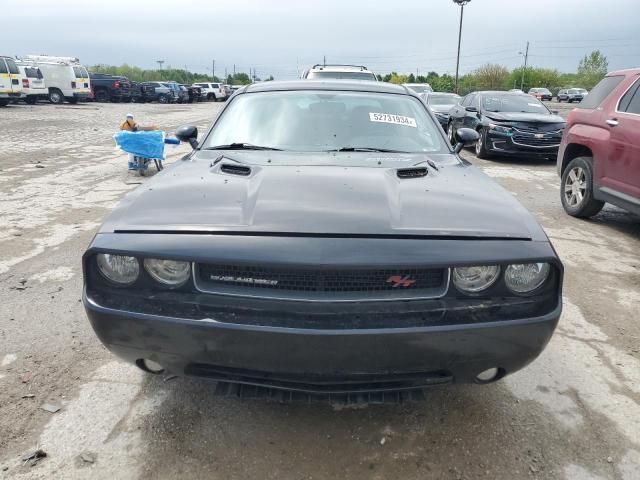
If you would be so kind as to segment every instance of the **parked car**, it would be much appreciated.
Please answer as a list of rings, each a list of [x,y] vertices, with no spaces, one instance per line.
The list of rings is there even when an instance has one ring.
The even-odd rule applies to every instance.
[[[23,88],[22,83],[22,77],[14,59],[8,56],[0,56],[0,107],[5,106],[14,101],[16,101],[21,97]]]
[[[203,100],[202,94],[202,90],[200,87],[193,85],[180,85],[186,89],[188,94],[188,103],[196,103]]]
[[[433,92],[433,88],[427,83],[422,84],[416,83],[406,83],[402,85],[410,89],[414,92],[418,94],[428,93]]]
[[[598,213],[606,202],[640,215],[640,68],[609,73],[569,115],[558,156],[557,164],[558,172],[561,177],[561,198],[564,209],[570,215],[578,217],[589,217]]]
[[[174,103],[178,97],[174,89],[167,84],[162,82],[153,81],[149,82],[145,82],[141,85],[145,85],[154,89],[154,92],[152,96],[150,96],[148,101],[156,101],[160,103]]]
[[[15,61],[22,77],[22,87],[23,87],[21,99],[25,101],[27,104],[34,105],[38,100],[47,96],[47,90],[42,73],[37,65],[27,62]]]
[[[92,94],[90,77],[88,71],[80,62],[78,58],[72,57],[58,57],[43,55],[28,55],[20,60],[29,62],[38,66],[43,76],[48,92],[48,98],[51,103],[60,104],[66,101],[73,104],[83,100],[87,100]]]
[[[562,309],[562,265],[544,231],[511,194],[456,154],[478,136],[474,130],[460,129],[456,134],[460,142],[454,149],[424,103],[416,95],[399,86],[384,83],[304,81],[255,83],[236,93],[222,109],[212,129],[199,139],[196,126],[178,128],[175,135],[195,148],[188,161],[174,163],[170,175],[158,175],[126,197],[99,229],[83,258],[85,310],[96,333],[107,349],[149,373],[171,372],[229,382],[323,394],[405,390],[450,383],[491,383],[526,366],[542,352],[556,327]]]
[[[440,92],[433,92],[429,93],[425,93],[420,95],[434,113],[442,128],[446,131],[448,124],[450,115],[449,113],[451,109],[461,101],[461,97],[457,94]]]
[[[131,100],[131,86],[130,82],[126,77],[100,73],[95,73],[91,72],[89,75],[91,82],[94,100],[98,102],[125,102]]]
[[[305,70],[302,75],[302,79],[314,79],[319,80],[332,79],[355,80],[378,81],[376,75],[365,66],[327,64],[327,65],[316,64],[308,70]]]
[[[539,100],[543,101],[546,100],[551,101],[553,98],[551,91],[546,88],[531,88],[528,92],[529,95],[533,96]]]
[[[584,97],[588,94],[587,90],[580,88],[572,88],[568,89],[563,89],[559,90],[557,97],[558,102],[562,102],[565,101],[569,103],[578,102],[582,101]]]
[[[130,98],[131,102],[136,103],[143,103],[150,102],[155,100],[155,87],[149,84],[130,81]]]
[[[200,87],[202,91],[202,95],[204,96],[206,100],[223,101],[227,99],[228,95],[226,90],[223,84],[219,83],[195,83],[194,86]]]
[[[455,144],[454,132],[459,128],[465,127],[477,130],[480,136],[475,148],[477,158],[489,158],[494,155],[499,155],[556,158],[565,125],[564,119],[548,109],[543,103],[529,95],[497,91],[482,91],[469,94],[457,105],[451,109],[447,132],[450,139]]]

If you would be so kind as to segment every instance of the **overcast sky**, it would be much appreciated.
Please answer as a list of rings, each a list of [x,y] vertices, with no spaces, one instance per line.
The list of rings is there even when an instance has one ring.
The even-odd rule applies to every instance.
[[[252,66],[262,78],[272,74],[278,79],[295,77],[297,70],[322,61],[325,54],[328,62],[365,64],[377,73],[431,71],[454,73],[460,8],[450,0],[187,0],[167,2],[144,0],[126,1],[30,0],[3,12],[0,30],[0,54],[19,55],[34,53],[78,57],[87,65],[128,63],[146,68],[157,68],[156,60],[165,60],[163,64],[199,72],[211,71],[211,61],[215,58],[215,73],[219,76],[234,69],[247,72]],[[465,7],[462,48],[461,71],[467,72],[487,62],[500,63],[511,68],[521,64],[526,42],[530,41],[530,65],[555,68],[566,72],[575,71],[580,58],[593,49],[599,49],[608,56],[610,69],[640,66],[640,0],[473,0]]]

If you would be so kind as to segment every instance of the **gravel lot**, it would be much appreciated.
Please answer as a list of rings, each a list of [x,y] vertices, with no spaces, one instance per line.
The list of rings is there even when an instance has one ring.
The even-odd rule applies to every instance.
[[[146,180],[126,172],[126,157],[115,150],[111,136],[129,110],[144,124],[156,124],[169,131],[186,122],[205,127],[221,104],[208,103],[192,105],[142,105],[14,106],[0,110],[0,394],[0,478],[191,479],[276,479],[425,479],[638,479],[640,474],[640,219],[610,206],[591,221],[574,220],[561,209],[555,164],[542,161],[511,160],[479,161],[468,150],[462,154],[511,191],[542,223],[566,265],[565,308],[558,330],[543,355],[528,368],[495,384],[487,386],[454,386],[427,391],[425,401],[346,408],[325,404],[288,404],[215,395],[215,384],[193,379],[152,377],[116,359],[98,343],[79,302],[82,283],[80,257],[102,219],[124,194]],[[33,466],[21,460],[21,454],[40,447],[49,455]],[[187,145],[168,150],[171,162],[188,151]],[[41,409],[46,402],[62,407],[56,414]],[[551,104],[566,114],[570,106]]]

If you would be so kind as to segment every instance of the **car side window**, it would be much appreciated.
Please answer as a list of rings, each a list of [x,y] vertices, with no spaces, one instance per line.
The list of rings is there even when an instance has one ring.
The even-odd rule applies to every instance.
[[[466,95],[460,102],[460,105],[463,107],[467,106],[470,99],[470,95]]]
[[[640,78],[632,86],[628,91],[624,94],[619,103],[618,110],[622,112],[632,113],[636,114],[640,114]]]
[[[583,109],[596,109],[613,91],[624,79],[624,75],[617,75],[615,76],[608,76],[601,80],[582,101],[578,104],[576,108]]]
[[[477,106],[477,95],[473,94],[471,94],[466,97],[467,99],[468,97],[467,103],[463,106]]]
[[[5,62],[4,59],[0,59],[0,74],[7,74],[8,72],[8,70]]]

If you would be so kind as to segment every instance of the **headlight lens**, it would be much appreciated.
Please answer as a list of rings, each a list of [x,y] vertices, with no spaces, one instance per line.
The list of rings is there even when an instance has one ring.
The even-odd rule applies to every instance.
[[[140,269],[138,260],[135,257],[100,253],[96,256],[96,260],[99,270],[104,277],[117,284],[126,285],[133,283],[138,277]]]
[[[533,263],[529,264],[517,264],[509,265],[505,271],[505,282],[508,288],[515,293],[525,294],[534,291],[542,285],[548,277],[550,270],[550,265],[547,263]]]
[[[494,124],[490,123],[489,126],[490,130],[491,130],[497,133],[507,134],[511,134],[514,130],[510,127],[499,125]]]
[[[469,293],[476,293],[484,290],[488,288],[496,281],[499,276],[500,270],[500,266],[472,266],[470,267],[458,267],[453,269],[453,283],[461,291]]]
[[[189,262],[169,260],[159,259],[144,259],[144,266],[146,270],[151,276],[155,280],[165,285],[175,287],[183,284],[190,278],[190,266]]]

